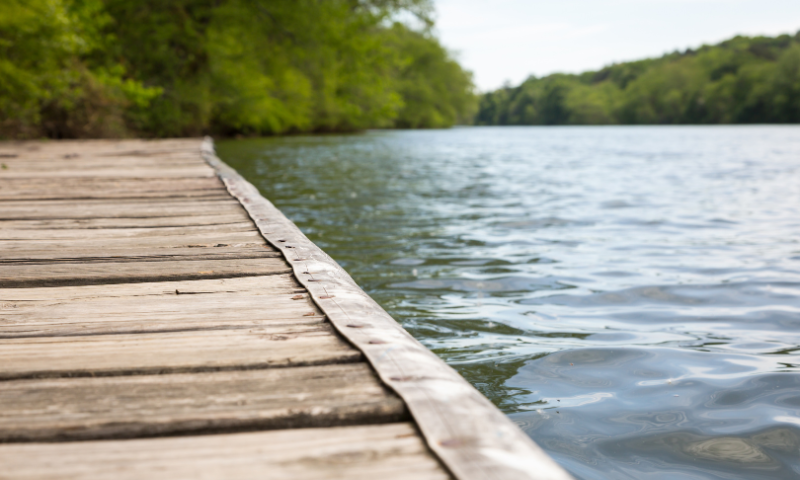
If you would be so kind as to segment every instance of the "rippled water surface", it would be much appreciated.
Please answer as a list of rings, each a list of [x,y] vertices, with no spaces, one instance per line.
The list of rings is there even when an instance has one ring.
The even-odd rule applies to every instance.
[[[219,155],[251,181],[339,263],[412,334],[448,362],[491,399],[570,472],[580,479],[780,479],[800,476],[800,127],[489,127],[431,131],[372,132],[353,136],[313,136],[219,142]]]

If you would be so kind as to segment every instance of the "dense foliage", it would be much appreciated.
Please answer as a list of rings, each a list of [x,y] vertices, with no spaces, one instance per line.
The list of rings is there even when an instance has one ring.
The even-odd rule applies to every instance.
[[[574,75],[556,74],[541,78],[532,77],[516,87],[504,88],[485,94],[481,99],[475,123],[483,125],[627,124],[706,124],[729,123],[800,123],[800,32],[794,36],[784,35],[776,37],[737,37],[713,46],[669,54],[659,58],[611,65],[601,70]]]
[[[228,134],[276,134],[290,132],[349,131],[377,127],[446,127],[472,118],[476,104],[471,78],[431,34],[431,3],[427,0],[151,0],[4,0],[0,15],[0,138],[200,135],[205,133]]]

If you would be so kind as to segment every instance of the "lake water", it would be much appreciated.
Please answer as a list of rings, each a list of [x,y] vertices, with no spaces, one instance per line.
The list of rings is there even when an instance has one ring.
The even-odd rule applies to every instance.
[[[380,131],[348,136],[307,136],[219,142],[219,155],[251,181],[313,240],[340,263],[402,325],[482,391],[564,467],[581,479],[786,479],[800,476],[800,126],[728,127],[487,127],[429,131]]]

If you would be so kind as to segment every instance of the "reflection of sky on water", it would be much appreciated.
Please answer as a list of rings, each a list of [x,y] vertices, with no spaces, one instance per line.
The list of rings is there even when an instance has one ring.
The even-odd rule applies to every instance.
[[[589,348],[561,351],[526,364],[508,383],[532,390],[516,397],[525,408],[511,415],[563,464],[578,474],[593,478],[642,478],[794,478],[797,474],[797,454],[800,449],[800,436],[795,425],[781,419],[800,408],[800,376],[781,373],[760,373],[771,369],[771,362],[744,355],[711,355],[686,349],[626,348]]]
[[[781,418],[800,418],[797,360],[800,338],[800,127],[686,127],[526,128],[457,128],[449,131],[377,132],[353,136],[300,137],[221,143],[220,155],[252,181],[419,339],[456,368],[521,425],[539,443],[579,478],[794,478],[800,474],[800,427]]]

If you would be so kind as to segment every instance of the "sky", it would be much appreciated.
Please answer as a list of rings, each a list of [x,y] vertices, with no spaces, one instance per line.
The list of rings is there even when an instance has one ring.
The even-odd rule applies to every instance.
[[[797,32],[800,28],[800,0],[435,0],[438,36],[446,47],[455,52],[461,64],[474,73],[479,91],[493,90],[508,82],[515,86],[532,74],[541,76],[557,72],[575,73],[598,69],[611,63],[657,56],[669,52],[721,41],[739,34],[754,35],[772,35]]]

